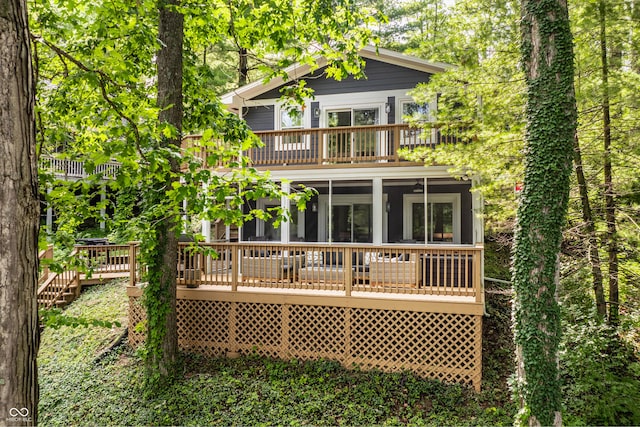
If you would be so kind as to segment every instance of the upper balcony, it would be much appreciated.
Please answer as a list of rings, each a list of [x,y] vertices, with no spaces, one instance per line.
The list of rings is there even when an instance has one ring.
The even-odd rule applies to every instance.
[[[468,137],[464,134],[468,129],[468,125],[456,124],[430,123],[428,129],[418,129],[405,124],[296,129],[253,132],[263,141],[263,147],[254,147],[244,153],[251,159],[252,165],[259,168],[302,167],[314,168],[323,165],[366,164],[372,163],[393,165],[408,162],[399,156],[400,149],[414,149],[420,147],[433,147],[438,144],[455,143],[464,143]],[[199,147],[200,136],[189,136],[183,140],[182,149]],[[202,147],[195,155],[204,160],[207,156],[207,150]]]
[[[63,159],[48,155],[43,155],[40,159],[40,167],[45,170],[52,173],[57,177],[62,179],[73,180],[85,179],[94,174],[101,174],[103,179],[115,179],[117,173],[120,167],[118,162],[113,161],[98,165],[96,165],[93,174],[87,172],[84,161],[77,160]]]

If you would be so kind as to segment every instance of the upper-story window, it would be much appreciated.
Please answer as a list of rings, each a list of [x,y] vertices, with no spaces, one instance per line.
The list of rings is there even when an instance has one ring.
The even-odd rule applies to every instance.
[[[402,120],[403,122],[416,121],[422,122],[429,121],[430,115],[430,107],[428,103],[418,103],[414,101],[401,101]]]
[[[401,123],[411,123],[417,127],[403,131],[401,141],[401,145],[405,145],[409,146],[418,145],[430,144],[433,139],[433,130],[420,128],[419,124],[431,121],[430,105],[427,103],[420,103],[410,100],[403,101],[400,101]]]
[[[286,131],[277,136],[276,141],[276,150],[298,150],[309,149],[309,136],[304,132],[305,112],[302,108],[288,108],[280,107],[278,117],[279,118],[278,129],[282,131]]]

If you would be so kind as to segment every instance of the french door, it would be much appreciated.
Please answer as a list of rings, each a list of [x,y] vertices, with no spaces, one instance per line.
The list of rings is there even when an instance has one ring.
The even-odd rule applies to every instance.
[[[368,243],[372,242],[372,204],[353,203],[351,204],[336,204],[331,207],[331,232],[332,236],[331,241],[336,242],[349,242]]]
[[[425,216],[425,210],[424,195],[404,195],[404,230],[403,235],[404,239],[414,240],[418,242],[437,243],[460,243],[460,194],[428,194],[426,207],[427,211]]]
[[[354,132],[346,130],[337,130],[329,133],[327,140],[326,151],[325,156],[332,160],[349,160],[376,155],[378,143],[376,131],[358,130]],[[365,126],[379,124],[379,113],[380,109],[376,107],[367,107],[363,108],[351,108],[327,110],[327,127],[333,128]]]

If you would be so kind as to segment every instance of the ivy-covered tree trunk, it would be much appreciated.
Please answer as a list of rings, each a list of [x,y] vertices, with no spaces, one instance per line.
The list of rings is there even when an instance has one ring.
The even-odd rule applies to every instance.
[[[527,123],[524,188],[519,205],[513,265],[514,298],[514,332],[518,364],[516,385],[521,405],[517,422],[532,425],[560,425],[562,421],[561,412],[561,397],[557,353],[561,332],[557,290],[559,279],[559,254],[569,195],[569,178],[572,171],[573,141],[576,130],[576,106],[573,82],[573,54],[567,4],[565,0],[521,0],[521,53],[527,82]]]
[[[152,206],[159,216],[155,228],[147,240],[142,246],[148,269],[148,281],[144,298],[148,324],[148,331],[146,344],[148,376],[149,385],[161,385],[171,380],[175,372],[178,347],[177,338],[176,305],[176,281],[178,241],[177,234],[177,219],[179,215],[179,206],[163,206],[172,199],[165,196],[177,179],[180,171],[178,158],[173,154],[178,152],[181,140],[183,109],[182,105],[183,27],[183,15],[176,9],[180,0],[158,0],[159,16],[158,37],[161,45],[157,57],[158,95],[157,100],[158,106],[161,110],[159,114],[160,127],[164,136],[160,144],[159,151],[167,154],[167,164],[158,167],[154,187],[146,190],[147,206]]]
[[[35,138],[34,104],[35,100],[26,4],[23,0],[1,0],[0,5],[0,241],[0,338],[0,425],[35,425],[37,421],[38,389],[36,357],[39,345],[39,332],[37,304],[39,203]]]

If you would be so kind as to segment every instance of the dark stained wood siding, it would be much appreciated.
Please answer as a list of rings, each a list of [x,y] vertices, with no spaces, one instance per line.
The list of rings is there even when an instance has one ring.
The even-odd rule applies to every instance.
[[[325,77],[321,75],[324,69],[317,70],[307,81],[307,87],[314,89],[316,96],[334,94],[375,91],[402,89],[409,89],[414,87],[419,83],[425,83],[429,81],[431,74],[394,65],[368,59],[365,68],[366,79],[361,79],[357,80],[350,76],[339,82]],[[276,88],[257,97],[254,99],[278,99],[281,95],[279,88]]]

